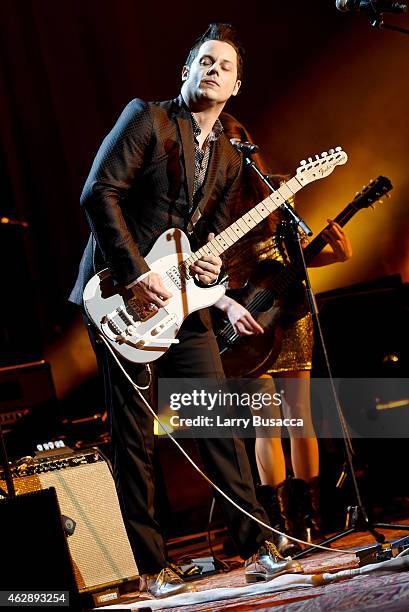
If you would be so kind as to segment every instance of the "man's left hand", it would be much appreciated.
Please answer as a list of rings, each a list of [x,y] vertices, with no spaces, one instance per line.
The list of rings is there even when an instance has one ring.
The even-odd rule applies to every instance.
[[[222,261],[220,257],[213,255],[207,255],[205,254],[193,264],[189,268],[191,274],[196,276],[202,283],[207,285],[213,283],[218,277],[220,273],[222,265]],[[216,236],[211,232],[208,237],[208,242]]]

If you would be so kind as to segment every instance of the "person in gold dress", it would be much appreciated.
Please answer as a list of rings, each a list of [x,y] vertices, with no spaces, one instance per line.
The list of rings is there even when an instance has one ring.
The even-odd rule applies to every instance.
[[[304,437],[295,437],[290,435],[292,476],[288,478],[281,437],[256,437],[255,451],[260,483],[257,491],[260,501],[269,513],[273,525],[288,534],[310,541],[319,537],[321,529],[319,502],[319,449],[311,417],[310,390],[309,384],[312,365],[313,327],[311,315],[306,307],[303,316],[294,320],[282,330],[282,343],[279,355],[263,376],[280,377],[280,388],[285,391],[287,416],[304,419],[304,430],[309,433]],[[288,245],[281,232],[283,221],[280,211],[272,214],[261,224],[248,233],[246,238],[241,240],[238,248],[230,252],[225,264],[229,279],[229,287],[238,288],[244,285],[256,263],[267,258],[276,260],[285,265],[290,262]],[[345,261],[353,255],[350,241],[338,224],[328,219],[329,227],[324,234],[328,246],[309,264],[314,267]],[[235,202],[234,218],[238,218],[268,195],[268,189],[249,167],[244,167],[240,192]],[[226,314],[236,333],[246,335],[262,333],[263,329],[246,309],[230,297],[225,296],[215,305]],[[224,113],[220,117],[228,138],[251,142],[251,137],[245,128],[231,115]],[[282,536],[277,542],[280,552],[285,555],[294,554],[300,550],[299,545]],[[266,172],[264,162],[258,153],[252,157],[262,171]],[[271,180],[277,188],[284,177],[272,176]],[[303,384],[292,384],[293,379],[302,380]],[[308,243],[308,239],[302,238],[303,247]]]

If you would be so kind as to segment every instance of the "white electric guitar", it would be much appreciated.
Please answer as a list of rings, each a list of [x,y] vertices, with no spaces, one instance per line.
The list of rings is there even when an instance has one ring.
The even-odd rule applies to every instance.
[[[165,286],[173,295],[166,307],[142,306],[130,289],[114,285],[109,270],[105,269],[91,278],[84,290],[84,305],[87,313],[100,332],[118,354],[131,362],[148,363],[162,356],[172,344],[178,343],[177,334],[185,318],[192,312],[212,305],[224,295],[225,288],[221,285],[204,288],[198,286],[189,271],[190,266],[205,254],[211,254],[219,256],[307,184],[327,176],[338,166],[347,163],[347,154],[340,147],[301,162],[296,175],[197,251],[192,254],[188,238],[182,230],[173,228],[166,231],[158,238],[145,260],[152,271],[161,275]]]

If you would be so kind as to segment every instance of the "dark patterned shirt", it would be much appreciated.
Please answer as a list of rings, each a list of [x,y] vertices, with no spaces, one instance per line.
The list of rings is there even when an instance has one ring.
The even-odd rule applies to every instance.
[[[193,115],[191,113],[195,145],[195,171],[194,182],[193,205],[192,209],[196,207],[202,196],[202,189],[205,179],[210,157],[212,147],[212,143],[218,139],[223,129],[221,122],[217,119],[204,144],[203,150],[199,145],[198,139],[201,133],[201,128]]]

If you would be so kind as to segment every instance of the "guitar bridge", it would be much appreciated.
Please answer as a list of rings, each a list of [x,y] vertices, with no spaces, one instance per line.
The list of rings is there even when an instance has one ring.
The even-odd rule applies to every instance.
[[[164,312],[162,318],[150,323],[148,328],[145,322],[157,314],[159,309],[153,305],[150,307],[141,307],[140,303],[135,299],[131,298],[125,304],[118,307],[108,314],[103,317],[100,323],[102,332],[110,340],[118,344],[127,344],[139,348],[146,348],[153,345],[166,347],[179,342],[177,339],[164,337],[165,332],[178,322],[176,315]]]

